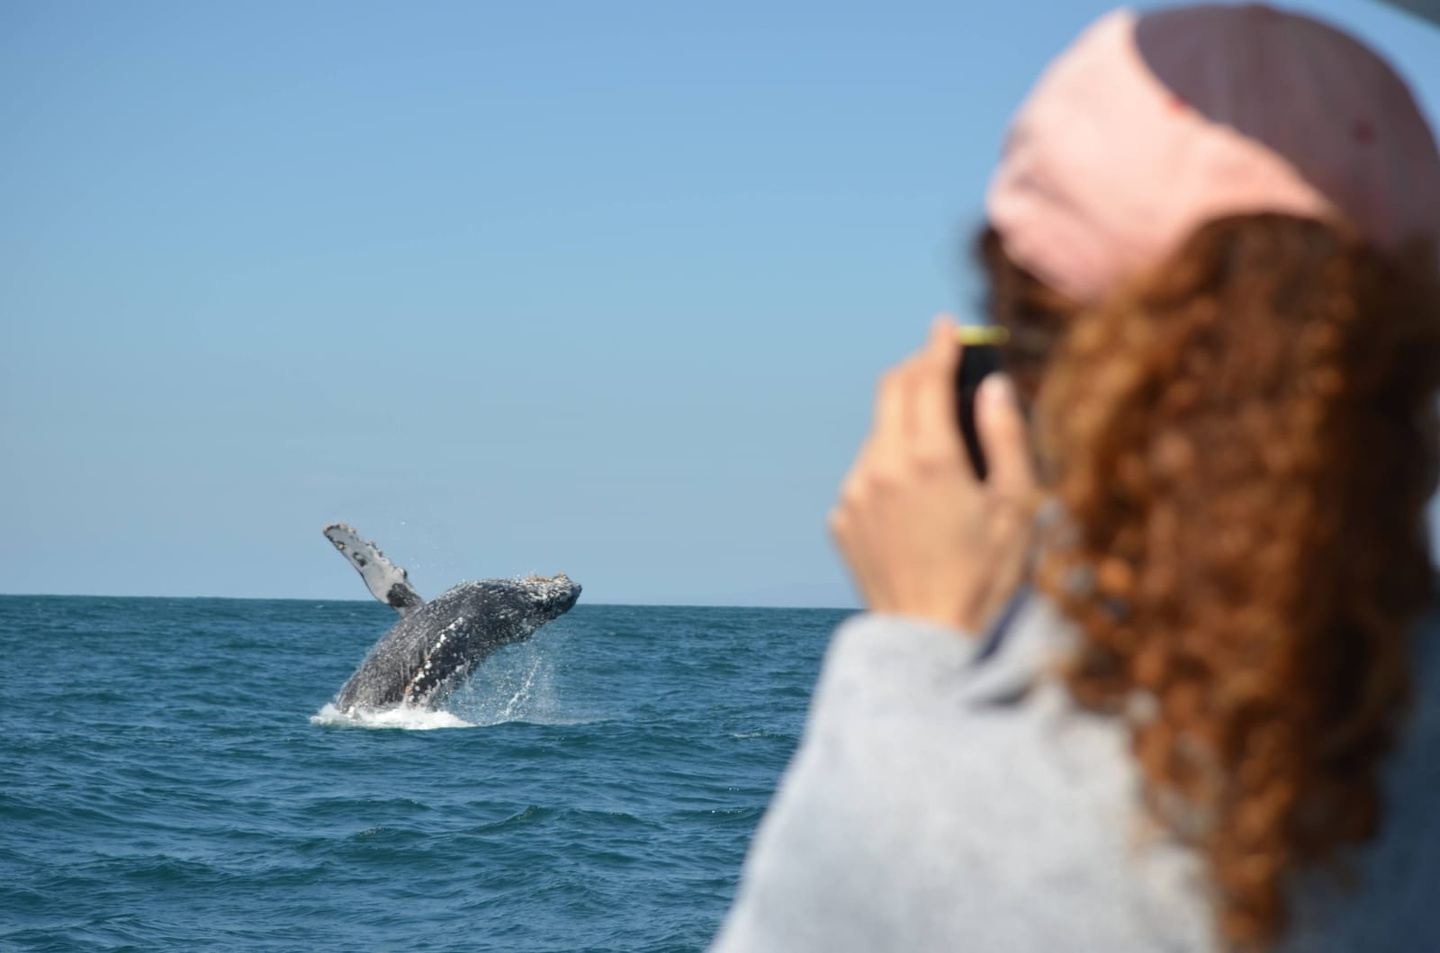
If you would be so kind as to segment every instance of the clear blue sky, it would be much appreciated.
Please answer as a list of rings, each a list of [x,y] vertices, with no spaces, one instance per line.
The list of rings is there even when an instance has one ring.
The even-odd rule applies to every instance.
[[[564,569],[585,585],[589,601],[845,605],[853,598],[822,527],[837,482],[866,426],[873,376],[915,343],[935,310],[971,308],[972,280],[962,254],[1007,117],[1046,60],[1108,5],[1094,2],[948,3],[127,3],[6,0],[0,21],[0,592],[363,598],[359,581],[319,535],[323,523],[343,518],[380,542],[428,595],[464,578]],[[1440,31],[1366,0],[1304,5],[1368,38],[1403,67],[1431,116],[1440,115]]]

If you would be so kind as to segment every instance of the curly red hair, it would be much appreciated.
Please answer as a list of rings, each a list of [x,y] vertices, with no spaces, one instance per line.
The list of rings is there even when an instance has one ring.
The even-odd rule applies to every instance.
[[[1437,475],[1436,387],[1440,382],[1440,284],[1433,247],[1383,254],[1338,226],[1273,213],[1226,218],[1203,226],[1165,263],[1091,308],[1063,300],[1008,260],[993,231],[981,240],[993,314],[1013,330],[1012,362],[1022,394],[1033,398],[1041,467],[1066,516],[1064,528],[1046,546],[1038,581],[1082,630],[1081,646],[1066,677],[1076,701],[1129,719],[1150,812],[1207,858],[1220,935],[1234,947],[1265,948],[1285,932],[1287,879],[1299,869],[1334,861],[1342,848],[1366,841],[1381,823],[1378,772],[1406,712],[1412,625],[1435,593],[1424,511]]]

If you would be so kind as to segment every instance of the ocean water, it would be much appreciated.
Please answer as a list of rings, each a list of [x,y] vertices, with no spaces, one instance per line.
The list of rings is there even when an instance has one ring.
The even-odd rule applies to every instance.
[[[326,703],[395,616],[376,603],[0,596],[0,950],[686,951],[704,948],[731,900],[746,845],[798,738],[811,688],[838,611],[580,605],[526,642],[493,656],[441,712],[401,712],[360,723],[338,716]]]

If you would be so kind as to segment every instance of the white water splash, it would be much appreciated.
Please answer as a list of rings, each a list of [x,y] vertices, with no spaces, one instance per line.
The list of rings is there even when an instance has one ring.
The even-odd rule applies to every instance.
[[[543,637],[504,648],[489,657],[471,679],[452,694],[440,710],[408,706],[376,711],[342,712],[331,702],[310,718],[311,723],[322,726],[412,730],[487,727],[508,723],[547,725],[587,724],[606,719],[568,707],[554,683],[554,644]]]
[[[424,730],[476,727],[474,723],[465,720],[446,710],[435,710],[405,705],[389,709],[374,711],[361,710],[350,713],[342,712],[332,703],[328,703],[309,718],[312,724],[330,727],[348,727],[372,729]]]
[[[553,681],[553,665],[543,644],[532,641],[505,649],[492,656],[475,676],[451,697],[447,707],[477,725],[488,726],[512,722],[543,724],[566,723],[570,720],[559,714],[559,704]]]

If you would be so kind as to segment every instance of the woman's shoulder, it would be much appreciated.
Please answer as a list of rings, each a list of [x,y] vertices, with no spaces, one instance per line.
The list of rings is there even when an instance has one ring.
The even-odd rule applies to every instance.
[[[1003,626],[981,638],[914,621],[879,615],[859,616],[842,625],[831,645],[815,694],[804,740],[751,849],[740,894],[718,949],[977,948],[1021,951],[1059,948],[1156,949],[1157,937],[1187,932],[1203,945],[1208,922],[1186,885],[1193,872],[1187,854],[1163,854],[1143,890],[1126,872],[1128,853],[1139,848],[1132,814],[1134,779],[1124,734],[1111,720],[1077,713],[1052,672],[1074,639],[1068,624],[1042,598],[1023,598]]]
[[[1078,636],[1046,599],[1027,595],[996,630],[980,638],[896,616],[860,615],[841,625],[827,653],[802,742],[751,847],[737,900],[714,950],[1004,949],[1011,951],[1074,949],[1204,951],[1216,948],[1202,865],[1196,855],[1144,821],[1127,727],[1120,720],[1077,709],[1056,672]],[[1343,888],[1331,877],[1308,877],[1297,884],[1295,929],[1283,948],[1287,953],[1388,948],[1405,939],[1440,939],[1440,660],[1439,610],[1419,622],[1415,634],[1415,704],[1398,748],[1387,767],[1384,822],[1378,839],[1354,859],[1357,878]]]

